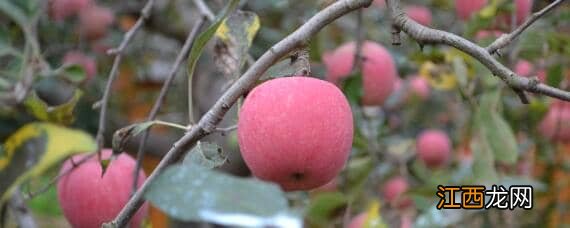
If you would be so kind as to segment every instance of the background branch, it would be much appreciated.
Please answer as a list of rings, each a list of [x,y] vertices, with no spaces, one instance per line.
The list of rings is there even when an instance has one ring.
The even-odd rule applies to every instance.
[[[98,103],[101,107],[99,121],[98,131],[96,136],[96,140],[98,144],[98,148],[97,152],[98,154],[104,143],[104,137],[108,104],[108,102],[112,85],[116,78],[118,74],[118,69],[120,64],[122,60],[122,55],[126,47],[132,39],[138,30],[141,28],[145,21],[149,16],[155,0],[148,0],[145,6],[141,11],[141,15],[134,25],[129,30],[125,35],[118,48],[112,49],[108,51],[108,54],[115,54],[115,58],[108,78],[104,92],[103,97]]]
[[[522,24],[517,28],[508,34],[503,34],[486,48],[489,53],[493,54],[497,52],[498,50],[503,48],[508,45],[520,35],[526,29],[540,18],[549,12],[557,6],[562,5],[560,4],[566,0],[556,0],[541,10],[533,14]]]
[[[155,102],[148,116],[147,121],[154,121],[165,99],[167,93],[179,69],[181,64],[187,57],[191,47],[192,47],[195,39],[204,23],[206,19],[204,15],[198,20],[189,33],[187,38],[183,46],[171,68],[164,83],[161,89],[160,93]],[[144,151],[145,145],[149,135],[149,129],[145,129],[143,134],[141,138],[137,154],[137,159],[135,171],[133,176],[137,176],[141,168],[142,161],[144,157]],[[136,191],[138,183],[138,178],[134,178],[133,187],[133,193]]]
[[[12,213],[14,216],[18,225],[18,227],[27,228],[33,228],[37,227],[37,225],[34,220],[21,195],[21,193],[19,189],[17,189],[10,200],[8,204],[9,208],[11,209]]]
[[[218,100],[214,105],[199,121],[195,126],[174,144],[145,182],[136,192],[114,220],[103,225],[105,227],[124,227],[138,209],[144,202],[143,195],[154,180],[168,165],[172,163],[186,151],[193,147],[198,140],[216,130],[216,126],[221,120],[225,114],[237,100],[241,95],[253,86],[259,77],[272,65],[288,53],[305,44],[307,40],[319,31],[325,26],[338,18],[352,11],[360,8],[369,6],[373,0],[340,0],[331,5],[319,12],[291,34],[273,46],[260,57]]]
[[[536,77],[530,78],[522,77],[517,75],[498,61],[484,48],[460,36],[445,31],[433,29],[422,25],[409,18],[402,10],[399,4],[399,0],[387,0],[389,10],[396,33],[403,31],[422,45],[427,44],[443,44],[454,47],[468,54],[477,60],[490,70],[492,74],[502,79],[507,85],[516,90],[522,90],[537,93],[564,100],[570,101],[570,92],[549,86],[540,82]]]

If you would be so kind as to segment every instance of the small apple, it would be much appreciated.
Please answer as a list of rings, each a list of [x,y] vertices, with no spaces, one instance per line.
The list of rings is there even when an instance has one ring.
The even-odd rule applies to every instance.
[[[92,0],[49,0],[48,4],[49,10],[48,15],[55,21],[62,21],[68,17],[77,15],[80,11],[88,7],[92,4]]]
[[[405,11],[408,16],[415,21],[422,25],[427,26],[431,25],[432,21],[432,15],[430,10],[426,7],[418,5],[412,5],[405,7]]]
[[[429,82],[424,78],[420,76],[415,76],[411,77],[409,86],[412,93],[412,94],[421,99],[424,100],[428,98],[430,94],[431,90],[429,84]]]
[[[429,168],[436,168],[444,166],[450,158],[451,152],[451,143],[449,138],[445,132],[438,130],[430,129],[422,132],[418,137],[416,143],[416,151],[419,159]]]
[[[89,228],[99,228],[104,223],[113,220],[129,199],[132,191],[133,175],[136,163],[134,159],[127,154],[123,153],[114,160],[109,163],[104,175],[102,175],[101,165],[97,160],[97,156],[94,156],[87,161],[74,168],[71,159],[64,162],[60,174],[70,172],[58,179],[57,186],[57,191],[58,199],[64,215],[69,222],[74,227]],[[131,227],[140,227],[141,223],[147,212],[147,206],[146,204],[137,211],[131,221]],[[109,159],[112,153],[111,149],[102,149],[102,159]],[[139,186],[145,181],[146,177],[142,169],[137,178]],[[72,158],[74,162],[78,162],[87,155],[77,155]]]
[[[348,101],[341,91],[332,83],[309,77],[296,76],[273,79],[265,82],[256,87],[248,94],[240,111],[238,123],[238,144],[245,162],[255,176],[261,179],[278,183],[285,191],[302,190],[309,190],[325,184],[336,177],[347,161],[351,148],[353,136],[353,117]]]
[[[472,16],[474,14],[479,11],[487,4],[487,0],[455,0],[455,7],[458,18],[464,21],[469,20]]]
[[[413,202],[410,198],[405,196],[406,191],[408,191],[409,185],[406,179],[400,176],[397,176],[390,179],[384,183],[382,190],[383,196],[386,202],[390,203],[393,206],[400,209],[407,208],[411,206]]]
[[[550,105],[550,108],[546,115],[540,123],[538,129],[541,134],[546,138],[550,139],[554,141],[565,143],[570,143],[570,102],[568,102],[557,100]]]
[[[348,228],[366,228],[365,225],[366,220],[367,218],[367,214],[366,212],[362,212],[351,219],[348,225]]]
[[[114,16],[112,11],[108,8],[102,7],[95,5],[91,5],[91,6],[81,11],[79,15],[80,22],[79,23],[79,31],[82,36],[89,40],[96,40],[104,37],[107,33],[110,26],[114,21]]]
[[[371,41],[365,41],[362,46],[362,58],[363,95],[361,101],[363,105],[376,106],[382,105],[386,99],[390,96],[393,91],[398,75],[395,63],[389,51],[379,44]],[[356,46],[355,42],[349,42],[339,47],[333,52],[323,54],[323,61],[326,66],[327,72],[327,80],[338,85],[341,80],[349,76],[353,68]]]

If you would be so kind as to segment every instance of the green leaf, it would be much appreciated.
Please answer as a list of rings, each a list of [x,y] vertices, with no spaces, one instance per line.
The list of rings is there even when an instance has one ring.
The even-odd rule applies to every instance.
[[[202,52],[209,40],[213,37],[220,26],[228,15],[238,6],[239,0],[231,0],[230,2],[224,9],[217,17],[214,21],[205,31],[198,35],[192,46],[188,59],[188,72],[187,70],[188,78],[188,88],[189,90],[188,94],[192,94],[191,92],[192,84],[192,80],[196,64]],[[192,113],[192,99],[193,98],[189,97],[189,113]],[[194,120],[190,120],[191,122]]]
[[[346,169],[348,173],[347,182],[346,186],[348,186],[347,193],[348,191],[349,196],[354,197],[358,195],[362,189],[368,177],[374,168],[374,165],[370,157],[363,157],[359,158],[355,158],[351,159]]]
[[[93,137],[83,131],[75,130],[44,122],[36,122],[25,125],[18,130],[7,139],[2,147],[3,151],[0,155],[0,192],[1,196],[0,205],[6,200],[17,186],[23,183],[31,178],[39,176],[65,158],[74,154],[79,153],[94,152],[97,146]]]
[[[218,167],[224,164],[228,160],[227,156],[219,145],[211,143],[198,141],[197,145],[186,155],[183,161],[183,164],[192,165],[198,165],[210,169]]]
[[[66,80],[76,84],[83,82],[87,77],[86,73],[84,69],[81,65],[75,64],[71,64],[73,65],[68,65],[63,67],[60,69],[61,73],[59,76]]]
[[[496,160],[509,164],[513,164],[517,161],[518,155],[518,150],[515,136],[511,127],[502,116],[498,113],[497,108],[500,96],[499,89],[490,93],[483,95],[477,115],[478,120],[477,120],[480,131],[482,137],[482,141],[486,141]]]
[[[260,26],[260,21],[258,16],[252,12],[238,10],[224,20],[217,30],[215,35],[221,42],[216,43],[216,57],[217,65],[221,67],[224,73],[233,77],[238,77],[247,59],[249,49]]]
[[[563,67],[560,63],[549,68],[547,72],[547,84],[554,87],[559,87],[560,84],[564,78],[563,71]]]
[[[332,219],[338,215],[338,213],[344,211],[340,209],[342,209],[346,206],[348,202],[348,198],[343,194],[339,192],[326,192],[318,194],[314,199],[312,199],[307,209],[306,217],[311,224],[320,227],[330,227],[330,223]]]
[[[73,95],[66,103],[54,106],[50,106],[43,100],[39,97],[35,91],[32,91],[29,95],[24,101],[24,105],[28,111],[30,113],[39,120],[68,125],[74,122],[75,118],[73,114],[76,105],[83,94],[81,90],[77,89],[73,91]]]
[[[347,78],[343,81],[342,88],[342,90],[345,94],[350,102],[350,103],[355,104],[359,104],[360,101],[363,95],[362,82],[362,75],[360,74],[355,74],[357,75],[352,75]]]
[[[471,140],[470,148],[474,155],[474,162],[472,167],[473,173],[472,183],[468,184],[474,184],[495,183],[498,179],[494,163],[495,159],[493,154],[490,150],[489,146],[482,136]]]
[[[256,227],[268,226],[287,227],[301,227],[301,220],[289,211],[288,204],[283,192],[277,185],[250,178],[240,178],[216,171],[193,165],[175,165],[170,167],[150,185],[145,198],[168,215],[176,219],[184,221],[199,221],[210,222],[222,225]]]

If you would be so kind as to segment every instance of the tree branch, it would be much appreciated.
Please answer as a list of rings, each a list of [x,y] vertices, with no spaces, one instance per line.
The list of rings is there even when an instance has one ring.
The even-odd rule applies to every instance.
[[[536,21],[540,18],[565,1],[566,0],[556,0],[541,10],[533,14],[521,25],[510,33],[502,35],[498,38],[486,48],[489,53],[493,54],[497,52],[498,50],[503,48],[508,45],[514,40],[525,30]]]
[[[131,198],[115,219],[109,223],[104,224],[103,227],[124,227],[137,210],[144,203],[143,195],[154,180],[168,165],[172,163],[186,151],[193,147],[198,140],[216,130],[216,126],[230,108],[237,100],[240,96],[253,86],[259,77],[273,64],[293,50],[306,43],[308,39],[334,20],[352,11],[360,8],[369,6],[373,0],[339,0],[316,14],[294,32],[273,46],[260,57],[221,97],[207,113],[200,119],[198,123],[194,126],[180,139],[173,146],[167,153],[155,169],[149,176],[146,181]]]
[[[138,30],[141,28],[145,21],[150,15],[151,10],[155,0],[148,0],[145,6],[141,11],[141,15],[135,24],[125,35],[123,39],[118,48],[112,49],[108,51],[108,54],[114,54],[115,57],[104,92],[103,97],[97,104],[102,106],[101,107],[98,130],[96,137],[96,139],[98,146],[98,154],[103,145],[108,104],[108,102],[112,85],[116,78],[118,73],[118,69],[121,62],[123,53],[126,47],[132,39]]]
[[[165,81],[164,82],[159,95],[156,100],[148,116],[147,121],[153,121],[156,117],[165,99],[167,93],[179,69],[181,64],[187,56],[201,27],[202,27],[206,20],[206,16],[202,16],[196,23],[192,29],[189,33],[185,42],[170,70]],[[144,157],[144,151],[145,145],[149,135],[149,129],[145,129],[143,134],[141,138],[137,154],[137,161],[135,171],[133,176],[137,176],[140,170],[142,161]],[[133,187],[133,193],[136,191],[138,183],[138,178],[134,178]]]
[[[411,19],[404,13],[399,5],[399,0],[387,0],[388,6],[392,20],[393,26],[396,30],[395,32],[403,31],[422,45],[425,44],[444,44],[458,49],[468,54],[479,61],[495,75],[502,79],[507,85],[516,90],[522,90],[536,93],[568,101],[570,101],[570,92],[555,88],[542,83],[535,77],[531,78],[522,77],[517,75],[494,58],[486,49],[475,44],[457,35],[444,31],[438,30],[423,26]]]

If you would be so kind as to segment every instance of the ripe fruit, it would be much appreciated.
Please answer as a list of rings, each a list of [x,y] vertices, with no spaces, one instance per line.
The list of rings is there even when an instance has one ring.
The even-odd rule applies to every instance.
[[[365,223],[367,218],[367,213],[365,212],[363,212],[359,214],[352,218],[348,226],[348,228],[365,228],[364,223]]]
[[[411,198],[403,196],[409,187],[407,180],[404,177],[398,176],[390,179],[385,183],[382,190],[385,201],[389,203],[393,206],[400,209],[408,207],[412,204]]]
[[[77,15],[80,11],[86,8],[92,4],[92,0],[50,0],[48,4],[49,4],[49,14],[52,19],[56,21],[62,21],[67,18],[71,16]]]
[[[420,24],[427,26],[431,25],[432,20],[432,16],[431,12],[427,7],[416,5],[410,5],[405,8],[405,11],[408,16]]]
[[[529,62],[525,60],[520,60],[516,63],[515,68],[515,73],[520,76],[527,77],[531,76],[534,66]]]
[[[416,150],[418,157],[427,167],[431,168],[435,168],[440,167],[446,164],[450,157],[451,147],[451,143],[449,138],[445,132],[438,130],[424,130],[418,137],[416,144]]]
[[[455,3],[456,13],[459,18],[460,19],[465,21],[470,19],[472,15],[480,10],[487,4],[487,0],[455,0]]]
[[[492,39],[492,41],[493,41],[505,33],[501,32],[503,31],[495,30],[481,30],[476,33],[475,38],[476,41],[480,41],[488,39]]]
[[[238,143],[245,162],[255,176],[261,179],[276,182],[286,191],[311,189],[327,183],[337,176],[347,160],[351,148],[353,136],[353,118],[349,104],[342,92],[334,85],[328,82],[314,78],[294,76],[275,79],[263,83],[252,90],[246,98],[240,112],[238,124]]]
[[[362,46],[363,64],[362,70],[363,84],[363,96],[361,101],[363,105],[368,105],[373,106],[382,105],[390,95],[394,89],[394,85],[397,79],[397,71],[395,63],[390,53],[381,45],[371,41],[365,41]],[[327,80],[339,85],[340,81],[350,75],[354,61],[356,46],[355,42],[349,42],[341,46],[331,53],[327,53],[323,55],[323,61],[327,69]]]
[[[514,6],[515,10],[514,12],[516,15],[516,24],[517,26],[522,24],[530,14],[532,10],[533,2],[533,0],[515,0],[514,2]],[[498,15],[497,20],[497,26],[504,28],[510,28],[511,24],[512,18],[510,13],[506,14]]]
[[[105,36],[108,30],[108,27],[113,23],[114,19],[114,15],[110,9],[94,5],[93,5],[81,11],[80,14],[79,30],[80,34],[89,40],[96,40],[101,38]]]
[[[316,188],[311,191],[317,193],[322,192],[333,192],[337,190],[338,186],[338,182],[336,178],[333,178],[332,180],[327,183]]]
[[[81,66],[85,72],[87,77],[86,76],[86,81],[87,81],[93,78],[96,74],[97,68],[95,59],[92,58],[83,54],[83,53],[76,51],[71,51],[66,53],[63,59],[63,64],[76,64]]]
[[[123,153],[114,160],[110,162],[103,177],[102,174],[102,169],[95,156],[75,168],[66,175],[59,179],[57,183],[57,188],[58,198],[65,217],[73,227],[97,228],[101,227],[102,223],[112,221],[129,199],[132,190],[133,176],[136,161],[128,155]],[[142,219],[146,216],[147,210],[146,203],[135,215],[131,221],[131,227],[140,227]],[[60,173],[66,172],[73,167],[71,161],[67,160],[63,165]],[[102,159],[108,159],[113,152],[109,149],[103,149],[102,154]],[[139,188],[146,178],[145,173],[141,171],[138,177]],[[73,157],[73,161],[80,161],[85,155],[78,155]]]
[[[409,84],[412,94],[422,99],[422,100],[428,98],[430,94],[430,88],[429,83],[426,79],[419,76],[415,76],[410,79],[410,84]]]
[[[559,142],[570,143],[570,102],[560,101],[556,101],[551,104],[550,108],[546,115],[539,125],[539,132],[546,138]]]

